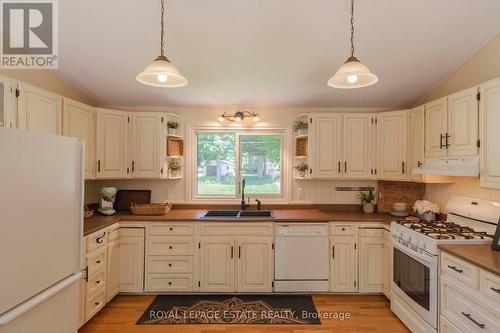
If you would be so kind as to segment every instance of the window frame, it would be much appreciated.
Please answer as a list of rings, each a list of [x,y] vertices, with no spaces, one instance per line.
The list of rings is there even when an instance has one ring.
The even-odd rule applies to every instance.
[[[288,134],[286,128],[264,128],[260,129],[230,128],[201,128],[193,128],[190,137],[192,140],[192,159],[190,177],[192,183],[190,187],[190,191],[191,201],[196,202],[205,202],[209,201],[220,202],[239,202],[241,194],[241,154],[240,156],[241,144],[240,137],[245,135],[249,136],[266,135],[275,135],[280,137],[280,148],[281,150],[279,178],[280,177],[280,194],[246,194],[247,199],[249,197],[261,199],[268,201],[276,201],[281,202],[286,200],[287,192],[287,174],[286,170],[287,166],[287,140]],[[225,134],[234,133],[235,137],[235,196],[203,195],[198,195],[198,133],[218,133]]]

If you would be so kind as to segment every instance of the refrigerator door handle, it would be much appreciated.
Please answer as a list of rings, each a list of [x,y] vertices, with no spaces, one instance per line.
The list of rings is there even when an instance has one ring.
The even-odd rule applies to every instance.
[[[24,302],[4,313],[0,315],[0,325],[5,325],[27,312],[36,306],[59,292],[80,279],[83,273],[79,272],[68,277],[38,294]]]

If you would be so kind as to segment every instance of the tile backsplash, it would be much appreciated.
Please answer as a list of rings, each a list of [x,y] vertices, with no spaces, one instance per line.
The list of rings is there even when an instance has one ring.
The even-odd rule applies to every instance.
[[[415,201],[423,199],[425,192],[425,184],[409,182],[391,181],[378,181],[378,212],[390,212],[392,209],[392,204],[398,202],[403,202],[408,204],[408,208],[411,209]]]

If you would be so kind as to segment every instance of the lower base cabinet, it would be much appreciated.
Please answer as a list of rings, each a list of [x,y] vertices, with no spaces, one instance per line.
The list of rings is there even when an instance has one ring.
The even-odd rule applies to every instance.
[[[379,293],[383,291],[384,263],[385,254],[384,247],[384,228],[359,229],[359,292],[375,293]]]
[[[358,292],[358,286],[357,282],[358,276],[358,262],[357,239],[353,236],[337,236],[330,239],[332,255],[331,272],[330,276],[331,278],[331,292]]]
[[[120,228],[120,244],[119,285],[119,292],[144,292],[144,249],[145,243],[144,228]]]

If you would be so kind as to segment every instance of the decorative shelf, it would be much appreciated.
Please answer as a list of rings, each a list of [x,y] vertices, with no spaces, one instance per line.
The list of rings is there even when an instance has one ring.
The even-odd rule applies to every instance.
[[[309,157],[306,155],[302,155],[300,156],[294,156],[294,158],[299,159],[306,159]]]
[[[183,139],[184,138],[180,135],[174,134],[167,134],[167,137],[175,138],[179,139]]]

